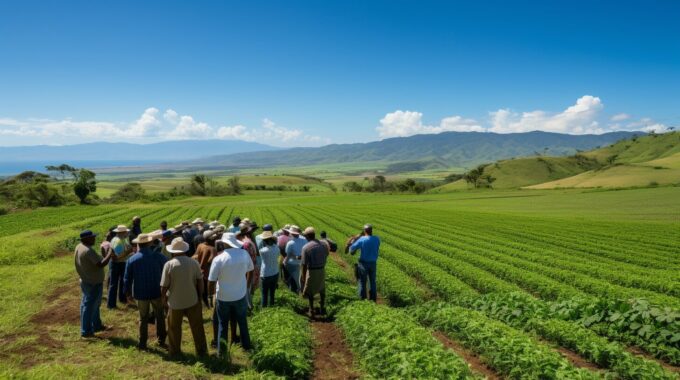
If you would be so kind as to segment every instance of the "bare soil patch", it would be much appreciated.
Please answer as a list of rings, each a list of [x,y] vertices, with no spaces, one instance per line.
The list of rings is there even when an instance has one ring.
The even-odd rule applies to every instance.
[[[466,361],[470,366],[473,371],[484,376],[488,379],[493,380],[498,380],[503,379],[493,369],[483,362],[477,354],[467,349],[441,332],[435,331],[432,335],[439,340],[444,346],[453,351]]]
[[[76,301],[79,297],[79,287],[73,283],[60,286],[53,291],[47,299],[55,300],[52,303],[31,317],[29,321],[39,327],[54,325],[75,324],[80,324],[80,311],[78,302]]]
[[[314,371],[312,377],[314,379],[357,379],[361,376],[353,368],[353,356],[346,344],[340,330],[332,322],[318,321],[311,321],[314,344]]]
[[[658,359],[644,351],[638,347],[634,346],[629,346],[631,347],[627,347],[627,351],[635,355],[640,356],[648,360],[653,361],[657,363],[667,370],[676,373],[680,373],[680,366],[677,366],[670,364]]]
[[[562,347],[555,347],[555,349],[573,365],[576,367],[582,368],[594,371],[601,371],[602,368],[584,358],[577,353],[569,349]]]

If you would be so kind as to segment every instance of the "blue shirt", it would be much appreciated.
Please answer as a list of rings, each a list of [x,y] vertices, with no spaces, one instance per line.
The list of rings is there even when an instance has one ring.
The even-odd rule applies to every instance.
[[[361,250],[359,261],[366,262],[376,262],[378,258],[379,249],[380,243],[380,239],[376,236],[363,236],[352,244],[350,248],[350,252],[353,253],[357,250]]]
[[[162,271],[167,260],[164,256],[145,247],[131,257],[127,262],[124,277],[124,289],[126,293],[132,290],[133,297],[138,300],[152,300],[161,297],[160,287]]]

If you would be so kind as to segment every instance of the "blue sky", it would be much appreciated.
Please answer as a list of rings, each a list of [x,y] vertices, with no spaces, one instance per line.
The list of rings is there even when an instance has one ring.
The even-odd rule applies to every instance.
[[[388,137],[453,130],[470,131],[518,132],[538,129],[569,133],[600,133],[612,130],[660,130],[680,123],[680,2],[674,1],[303,1],[244,2],[221,1],[191,2],[183,1],[41,2],[12,0],[0,2],[0,145],[63,144],[96,141],[153,141],[189,138],[237,138],[284,146],[370,141]]]

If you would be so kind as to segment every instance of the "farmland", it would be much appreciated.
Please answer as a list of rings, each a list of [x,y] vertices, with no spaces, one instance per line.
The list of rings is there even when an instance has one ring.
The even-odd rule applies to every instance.
[[[161,203],[65,207],[21,212],[0,216],[0,377],[95,377],[103,373],[112,378],[147,377],[218,378],[225,374],[247,378],[274,376],[323,378],[332,374],[322,361],[332,361],[337,377],[426,378],[677,379],[680,362],[680,187],[667,187],[614,191],[570,190],[509,190],[475,191],[447,194],[403,195],[249,192],[243,196],[216,198],[192,198]],[[329,320],[311,321],[301,315],[306,302],[280,287],[277,293],[279,307],[255,312],[250,321],[255,348],[249,353],[234,347],[230,363],[187,356],[182,362],[167,361],[161,350],[136,351],[136,313],[130,310],[101,310],[104,322],[115,327],[101,339],[89,343],[78,340],[78,289],[71,254],[79,231],[87,227],[100,233],[113,225],[128,222],[134,214],[142,217],[144,230],[154,230],[162,219],[172,224],[196,217],[225,223],[235,215],[246,216],[260,223],[313,225],[340,243],[370,221],[382,242],[378,273],[379,305],[356,301],[351,265],[358,258],[339,252],[329,260],[327,270]],[[313,337],[339,337],[330,356]],[[184,330],[184,352],[191,350],[190,334]]]

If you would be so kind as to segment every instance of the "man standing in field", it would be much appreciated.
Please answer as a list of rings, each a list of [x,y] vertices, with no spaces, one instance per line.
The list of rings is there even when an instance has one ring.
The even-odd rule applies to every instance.
[[[134,216],[132,220],[132,225],[130,229],[130,240],[132,240],[136,239],[138,235],[142,233],[141,222],[141,218],[138,216]]]
[[[233,219],[232,225],[229,227],[228,232],[236,234],[240,231],[239,225],[241,224],[241,219],[239,216],[235,216]]]
[[[203,278],[198,262],[185,255],[190,246],[180,237],[176,237],[167,249],[174,257],[164,265],[160,283],[161,289],[162,305],[168,305],[168,323],[169,355],[174,356],[181,354],[182,321],[184,316],[187,317],[193,338],[197,356],[203,356],[207,354],[207,347],[202,314],[202,309],[199,295],[203,293]]]
[[[285,250],[286,256],[284,260],[284,264],[289,276],[289,286],[292,291],[298,293],[300,290],[300,262],[303,246],[307,243],[306,239],[300,237],[301,229],[294,224],[290,229],[291,238],[286,245]]]
[[[161,300],[161,293],[158,285],[161,281],[162,270],[167,260],[159,253],[151,249],[151,244],[155,238],[149,234],[141,234],[132,242],[139,245],[139,251],[128,260],[126,267],[124,279],[126,294],[128,298],[133,296],[137,302],[140,317],[139,328],[139,340],[138,348],[147,349],[148,325],[151,307],[156,318],[156,328],[159,347],[165,347],[166,329],[164,315],[164,307]]]
[[[280,272],[285,284],[289,284],[289,276],[287,271],[285,268],[284,262],[286,255],[285,249],[287,244],[290,239],[290,234],[289,230],[291,226],[287,224],[282,228],[277,240],[277,244],[280,250],[279,264]]]
[[[124,225],[118,225],[113,231],[116,235],[111,241],[111,247],[115,254],[109,268],[109,284],[107,300],[107,307],[114,310],[117,306],[117,298],[123,305],[127,301],[123,287],[123,279],[126,263],[133,249],[128,239],[130,230]]]
[[[376,280],[377,262],[379,252],[380,240],[377,236],[373,236],[373,228],[371,224],[366,224],[363,229],[363,236],[354,241],[349,250],[352,255],[358,250],[361,251],[358,264],[359,284],[359,295],[362,300],[366,298],[367,288],[366,290],[367,280],[370,284],[370,300],[375,302],[377,298]]]
[[[316,239],[314,227],[308,227],[304,230],[303,235],[308,242],[303,246],[301,256],[301,282],[303,296],[307,297],[309,304],[309,316],[313,318],[315,313],[314,308],[314,295],[320,293],[320,314],[325,315],[325,266],[329,253],[329,249],[326,244]]]
[[[80,235],[81,243],[76,246],[74,255],[76,271],[79,275],[82,294],[80,309],[81,335],[84,338],[93,337],[95,332],[104,330],[106,328],[102,324],[99,311],[102,298],[104,275],[104,268],[109,262],[115,254],[110,250],[107,256],[103,257],[97,254],[92,247],[95,244],[96,234],[89,230],[85,230]]]
[[[223,351],[222,344],[228,342],[227,331],[229,322],[234,315],[241,334],[240,340],[243,348],[248,351],[251,347],[247,319],[247,300],[248,284],[252,279],[254,267],[253,262],[248,252],[241,248],[242,244],[233,233],[226,233],[221,240],[231,248],[226,249],[214,259],[209,272],[209,293],[214,294],[216,283],[220,283],[216,294],[217,302],[216,306],[219,324],[218,331],[219,338],[218,347],[218,356]],[[232,340],[236,339],[232,335]]]

